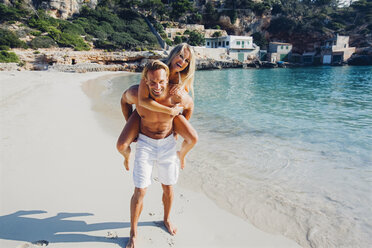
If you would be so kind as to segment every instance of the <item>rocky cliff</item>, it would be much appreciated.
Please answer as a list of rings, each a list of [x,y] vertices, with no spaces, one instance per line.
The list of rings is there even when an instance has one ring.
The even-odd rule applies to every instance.
[[[83,5],[91,8],[95,8],[97,6],[98,0],[35,0],[22,0],[21,2],[24,7],[34,10],[40,8],[45,9],[49,15],[53,16],[53,17],[62,19],[66,19],[79,12]],[[15,6],[17,5],[16,0],[0,0],[0,3],[5,3],[3,4]]]

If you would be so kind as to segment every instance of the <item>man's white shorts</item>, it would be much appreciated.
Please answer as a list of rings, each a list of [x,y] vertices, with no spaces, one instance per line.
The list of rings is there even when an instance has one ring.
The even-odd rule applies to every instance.
[[[165,185],[175,185],[178,179],[180,162],[177,153],[176,142],[174,136],[170,135],[163,139],[153,139],[141,134],[139,134],[136,147],[136,151],[134,164],[133,177],[135,187],[140,188],[145,188],[151,185],[153,167],[157,165],[158,171],[158,177],[160,182]]]

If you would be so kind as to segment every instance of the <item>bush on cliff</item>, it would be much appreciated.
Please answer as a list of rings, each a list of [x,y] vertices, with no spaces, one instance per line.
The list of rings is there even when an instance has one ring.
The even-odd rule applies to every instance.
[[[0,51],[0,63],[19,63],[20,61],[18,57],[14,52]]]
[[[36,37],[30,42],[30,46],[34,49],[43,48],[47,48],[56,47],[57,45],[55,41],[51,38],[48,36],[40,36]]]
[[[65,20],[61,20],[53,18],[47,15],[44,11],[39,11],[38,16],[33,16],[27,23],[32,27],[48,33],[48,34],[59,46],[64,47],[71,47],[78,51],[85,50],[91,50],[88,44],[84,42],[84,39],[80,36],[85,34],[84,28],[78,24],[72,23]],[[36,41],[41,41],[40,39]]]
[[[11,48],[23,48],[27,49],[28,48],[25,42],[21,41],[16,35],[16,34],[11,31],[4,29],[0,29],[0,45],[7,46]]]
[[[23,9],[12,7],[10,7],[2,3],[0,3],[0,23],[4,22],[5,21],[16,21],[27,16],[28,12],[28,11]]]
[[[138,46],[152,49],[158,47],[156,37],[152,34],[143,18],[135,11],[128,9],[120,9],[116,14],[105,7],[99,7],[95,10],[86,8],[83,8],[78,18],[73,22],[84,28],[85,32],[97,38],[94,44],[97,48],[100,48],[110,50],[134,49]]]

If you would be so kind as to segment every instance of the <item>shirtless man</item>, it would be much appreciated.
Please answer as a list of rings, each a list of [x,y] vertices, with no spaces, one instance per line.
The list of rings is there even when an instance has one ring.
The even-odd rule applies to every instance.
[[[127,121],[132,111],[132,105],[136,104],[138,113],[141,117],[140,130],[137,142],[133,173],[133,178],[135,186],[134,193],[131,199],[130,209],[131,213],[131,223],[130,238],[126,247],[135,247],[137,234],[137,226],[139,217],[143,207],[143,200],[147,188],[151,183],[152,169],[155,164],[158,168],[158,179],[162,183],[163,193],[162,199],[164,207],[164,224],[171,235],[175,235],[177,230],[171,223],[169,219],[170,212],[173,200],[173,185],[177,182],[179,170],[179,161],[176,148],[176,142],[173,133],[173,120],[175,116],[149,110],[145,108],[138,106],[138,86],[136,85],[124,92],[122,99],[122,109]],[[157,60],[147,64],[144,70],[143,75],[152,98],[159,103],[171,107],[178,105],[183,108],[183,115],[189,115],[193,110],[193,102],[191,97],[187,94],[183,94],[182,97],[171,95],[169,92],[168,81],[169,69],[165,64]]]

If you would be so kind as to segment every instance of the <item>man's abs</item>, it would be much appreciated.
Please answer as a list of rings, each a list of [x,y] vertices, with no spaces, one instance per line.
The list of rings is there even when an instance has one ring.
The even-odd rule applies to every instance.
[[[165,138],[171,134],[173,130],[172,125],[172,121],[168,122],[161,122],[163,123],[147,121],[143,119],[141,119],[140,129],[140,133],[141,133],[153,139],[161,139]]]

